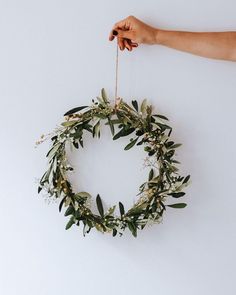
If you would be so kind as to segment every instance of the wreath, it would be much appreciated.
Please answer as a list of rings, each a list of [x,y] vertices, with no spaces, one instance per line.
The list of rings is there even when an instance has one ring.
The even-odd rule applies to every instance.
[[[190,175],[184,177],[179,175],[177,165],[180,164],[174,157],[176,149],[181,145],[170,139],[172,128],[167,124],[168,118],[160,114],[152,114],[152,106],[147,104],[147,99],[143,100],[140,107],[135,99],[130,105],[120,97],[114,106],[109,100],[104,89],[101,89],[101,96],[94,100],[90,106],[81,106],[71,109],[63,115],[65,119],[49,136],[42,135],[36,145],[51,137],[52,145],[46,156],[48,160],[48,168],[39,181],[38,194],[42,189],[46,190],[48,196],[54,199],[60,199],[59,212],[65,207],[64,215],[70,217],[65,229],[68,229],[73,225],[83,225],[83,231],[84,237],[93,227],[101,232],[112,233],[113,236],[122,235],[127,227],[136,238],[137,231],[144,229],[147,224],[159,223],[162,219],[166,207],[177,208],[184,208],[186,203],[165,204],[171,198],[177,199],[184,196],[183,188],[189,184]],[[103,120],[109,127],[114,140],[133,134],[132,137],[123,150],[129,150],[134,146],[144,146],[144,150],[148,155],[150,169],[148,173],[148,179],[139,188],[138,199],[130,209],[126,210],[122,202],[104,210],[103,201],[98,193],[96,197],[97,212],[92,212],[90,201],[92,197],[87,191],[74,192],[67,174],[75,169],[68,162],[66,155],[66,148],[69,144],[74,149],[84,148],[83,136],[85,132],[90,134],[94,137],[100,138],[100,127]],[[119,206],[119,211],[115,209]]]

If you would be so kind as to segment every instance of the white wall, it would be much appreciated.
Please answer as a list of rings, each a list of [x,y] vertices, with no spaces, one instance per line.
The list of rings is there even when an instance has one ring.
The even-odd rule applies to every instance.
[[[0,270],[0,293],[5,295],[92,294],[158,294],[167,295],[236,294],[235,277],[236,218],[235,173],[236,162],[235,151],[236,64],[232,62],[210,60],[162,47],[152,46],[140,46],[135,52],[121,52],[120,57],[120,75],[119,94],[127,100],[148,98],[156,109],[169,117],[174,128],[173,139],[184,144],[178,151],[182,174],[192,174],[192,185],[187,190],[187,208],[183,210],[168,209],[162,224],[147,228],[135,239],[129,234],[115,238],[93,231],[84,238],[81,229],[75,227],[65,232],[66,217],[58,213],[58,204],[47,204],[41,195],[37,194],[37,181],[46,167],[46,153],[49,147],[49,141],[35,149],[34,144],[41,134],[49,132],[63,119],[62,114],[72,107],[90,103],[104,86],[110,95],[114,95],[115,43],[108,42],[108,34],[114,22],[132,14],[155,26],[172,29],[199,30],[236,30],[235,0],[188,0],[111,1],[105,0],[96,1],[28,0],[0,0],[0,82],[1,111],[0,122],[1,141]],[[74,155],[78,169],[75,179],[79,181],[81,189],[100,194],[107,204],[113,204],[120,200],[128,207],[132,203],[133,197],[147,172],[141,169],[144,152],[137,148],[127,152],[123,151],[124,141],[113,143],[108,131],[104,130],[101,140],[88,140],[87,148],[80,154]]]

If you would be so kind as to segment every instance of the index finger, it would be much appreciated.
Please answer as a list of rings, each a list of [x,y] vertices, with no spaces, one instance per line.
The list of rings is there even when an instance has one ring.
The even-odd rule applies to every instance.
[[[115,24],[112,29],[109,35],[109,39],[110,41],[114,40],[115,36],[113,33],[113,31],[117,30],[118,29],[125,30],[129,30],[130,27],[128,23],[127,24],[127,19],[123,19],[125,20],[122,20],[116,23]]]

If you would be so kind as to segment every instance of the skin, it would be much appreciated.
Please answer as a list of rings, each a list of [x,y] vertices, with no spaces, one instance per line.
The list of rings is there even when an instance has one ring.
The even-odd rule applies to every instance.
[[[165,30],[153,27],[145,23],[133,16],[130,16],[120,21],[115,24],[110,32],[109,39],[111,41],[117,38],[117,42],[121,51],[126,49],[131,51],[138,47],[141,44],[147,44],[152,45],[156,44],[166,46],[178,50],[208,58],[232,61],[236,61],[236,31],[214,32],[197,32],[181,31]]]

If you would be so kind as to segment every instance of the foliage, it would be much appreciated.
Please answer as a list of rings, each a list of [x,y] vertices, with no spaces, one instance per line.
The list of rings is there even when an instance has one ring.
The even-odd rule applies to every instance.
[[[177,165],[179,162],[174,159],[176,149],[180,146],[170,139],[172,129],[168,124],[168,118],[160,114],[152,114],[152,106],[147,104],[147,99],[143,100],[140,107],[135,99],[130,105],[121,99],[117,105],[113,106],[107,97],[104,88],[101,92],[101,97],[97,97],[96,102],[93,98],[91,106],[82,106],[72,109],[65,113],[65,121],[61,123],[61,126],[55,129],[51,138],[52,145],[46,156],[48,160],[49,167],[40,180],[38,191],[39,194],[42,189],[46,190],[49,197],[60,198],[59,211],[64,207],[66,208],[65,215],[70,217],[65,229],[68,229],[73,225],[79,225],[83,224],[83,231],[84,235],[94,228],[102,232],[108,232],[115,236],[118,232],[121,236],[123,232],[127,227],[136,238],[137,231],[142,229],[148,224],[158,222],[162,219],[163,214],[167,207],[176,208],[184,208],[186,203],[165,204],[171,198],[179,198],[184,196],[183,188],[189,184],[190,176],[183,177],[179,175]],[[73,171],[73,167],[69,165],[66,156],[66,145],[70,143],[75,149],[84,148],[83,136],[84,132],[90,133],[94,137],[100,137],[101,123],[104,119],[109,127],[114,140],[133,134],[131,140],[124,148],[125,151],[129,150],[136,145],[138,146],[143,145],[148,158],[154,160],[148,175],[148,180],[139,187],[139,198],[132,208],[125,210],[124,205],[119,201],[119,214],[116,214],[116,206],[111,207],[105,212],[102,200],[98,193],[96,200],[98,214],[91,211],[91,206],[87,203],[91,196],[88,192],[74,192],[67,176],[68,171]],[[116,125],[119,130],[115,135]]]

